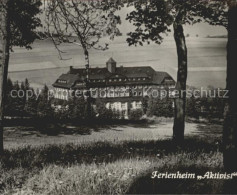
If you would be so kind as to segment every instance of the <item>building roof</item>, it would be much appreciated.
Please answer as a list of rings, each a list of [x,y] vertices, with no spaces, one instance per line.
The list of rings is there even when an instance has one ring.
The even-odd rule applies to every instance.
[[[149,66],[143,66],[141,67],[117,67],[114,73],[112,73],[106,68],[89,68],[89,84],[87,84],[91,87],[102,87],[120,85],[129,85],[148,84],[161,85],[169,83],[170,85],[175,83],[172,77],[168,73],[164,72],[155,71],[154,69]],[[71,67],[69,72],[66,74],[62,74],[56,81],[53,85],[54,87],[69,88],[76,88],[83,85],[78,85],[78,83],[85,83],[86,75],[86,71],[84,68],[80,68],[76,69]],[[113,61],[112,57],[109,61]]]

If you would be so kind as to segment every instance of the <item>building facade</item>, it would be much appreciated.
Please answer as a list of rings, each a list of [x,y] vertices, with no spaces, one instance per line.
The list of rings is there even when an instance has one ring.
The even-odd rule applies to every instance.
[[[111,57],[106,63],[106,67],[102,68],[89,68],[89,79],[87,79],[87,74],[86,69],[80,68],[76,69],[71,66],[69,72],[60,76],[53,85],[54,89],[54,98],[64,100],[69,100],[70,97],[77,96],[86,96],[90,91],[90,96],[93,98],[102,100],[105,104],[106,108],[111,109],[115,111],[120,113],[124,118],[128,117],[129,110],[142,109],[142,99],[151,97],[157,97],[161,95],[162,90],[164,93],[164,89],[171,89],[175,87],[175,82],[171,76],[168,73],[156,71],[149,66],[133,67],[122,67],[124,66],[117,67],[117,63]]]

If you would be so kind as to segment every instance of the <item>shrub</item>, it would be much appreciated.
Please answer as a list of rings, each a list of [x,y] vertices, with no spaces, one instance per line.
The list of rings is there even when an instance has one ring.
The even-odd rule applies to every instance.
[[[149,116],[166,117],[172,117],[173,115],[173,100],[171,99],[166,98],[164,99],[157,99],[151,98],[148,103],[148,107],[147,114]]]
[[[140,120],[143,115],[143,113],[142,109],[137,109],[135,110],[130,110],[129,115],[129,119],[132,120]]]

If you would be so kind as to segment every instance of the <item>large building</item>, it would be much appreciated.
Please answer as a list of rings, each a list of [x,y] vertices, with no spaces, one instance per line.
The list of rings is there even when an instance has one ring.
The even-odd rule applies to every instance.
[[[117,67],[117,63],[111,57],[106,63],[106,67],[102,68],[90,68],[87,73],[86,69],[80,68],[76,69],[71,66],[69,72],[60,76],[53,85],[54,89],[54,97],[57,99],[68,100],[73,93],[82,94],[89,90],[92,97],[96,99],[100,99],[104,101],[107,108],[115,111],[119,111],[123,117],[127,118],[129,110],[142,108],[142,102],[143,98],[147,97],[156,96],[161,89],[167,89],[174,88],[175,82],[171,76],[168,73],[156,71],[149,66],[133,67],[122,67],[124,66]],[[88,74],[89,79],[86,78]]]

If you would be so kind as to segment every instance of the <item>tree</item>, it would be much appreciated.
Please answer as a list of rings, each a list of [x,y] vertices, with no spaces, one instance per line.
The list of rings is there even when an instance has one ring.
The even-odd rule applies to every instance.
[[[223,136],[224,151],[223,154],[224,166],[227,171],[233,172],[237,171],[237,101],[236,103],[237,96],[237,92],[236,85],[237,81],[236,72],[237,57],[236,53],[237,49],[237,2],[234,0],[229,1],[228,22],[228,33],[227,56],[227,78],[226,82],[227,84],[226,88],[229,92],[228,95],[229,97],[226,102],[224,118],[225,118]]]
[[[1,13],[0,17],[1,27],[0,31],[1,41],[2,46],[1,47],[2,52],[0,76],[0,90],[1,88],[0,97],[0,154],[4,153],[3,152],[3,132],[4,106],[5,102],[6,90],[8,71],[9,60],[10,54],[10,50],[14,46],[18,46],[25,47],[29,49],[32,42],[38,37],[36,32],[36,28],[40,25],[40,20],[36,16],[40,11],[41,0],[31,0],[27,1],[23,0],[2,0],[0,3],[0,9]]]
[[[119,22],[120,24],[120,18],[114,15],[115,10],[113,7],[109,9],[109,5],[103,1],[95,1],[73,0],[63,1],[65,0],[52,0],[48,2],[46,12],[47,34],[51,37],[54,44],[59,53],[61,60],[63,51],[59,49],[59,45],[63,43],[69,43],[76,44],[82,48],[84,53],[85,61],[85,65],[88,70],[89,66],[89,49],[93,48],[95,49],[104,50],[108,48],[108,44],[103,45],[99,43],[100,39],[105,35],[110,35],[112,39],[119,31],[117,27],[116,27]]]
[[[187,72],[187,49],[183,26],[185,24],[195,24],[203,20],[213,25],[224,25],[226,20],[224,9],[225,3],[217,0],[210,1],[200,0],[196,1],[176,0],[154,0],[150,1],[134,1],[128,5],[133,5],[136,11],[132,11],[127,17],[128,20],[133,23],[136,27],[135,31],[128,33],[129,37],[127,40],[130,46],[139,44],[143,46],[143,42],[150,43],[151,40],[160,45],[163,39],[162,35],[170,31],[173,26],[174,37],[176,45],[178,60],[178,65],[176,89],[178,92],[178,98],[175,98],[175,110],[173,132],[173,139],[175,143],[180,144],[184,140],[185,117],[186,88]]]
[[[117,26],[120,22],[120,17],[116,16],[114,13],[116,10],[112,1],[108,3],[106,0],[98,1],[70,0],[65,1],[63,0],[52,0],[48,2],[46,13],[47,32],[48,36],[50,36],[55,46],[59,53],[61,60],[63,51],[59,47],[60,44],[65,43],[72,43],[82,47],[85,59],[86,76],[85,79],[87,90],[87,108],[88,116],[90,116],[91,110],[91,99],[89,89],[89,69],[90,65],[89,60],[89,50],[92,48],[102,50],[108,49],[108,44],[105,43],[104,45],[100,44],[100,39],[105,35],[110,35],[111,40],[112,38],[119,33]]]
[[[109,121],[114,118],[113,116],[114,114],[112,110],[113,109],[110,109],[106,108],[105,102],[104,102],[99,99],[97,99],[96,102],[96,111],[97,117],[102,121],[103,119],[103,122],[107,123],[111,122]]]
[[[3,129],[4,123],[3,125],[4,111],[4,106],[5,94],[7,83],[7,79],[8,67],[9,59],[10,39],[10,24],[9,17],[8,6],[9,0],[3,0],[1,3],[1,30],[0,34],[1,32],[2,56],[1,62],[0,79],[0,126],[0,155],[2,155],[3,151]]]
[[[25,94],[28,94],[28,98],[27,96],[25,100],[24,111],[28,116],[35,117],[37,116],[37,112],[38,102],[36,94],[34,89],[30,87],[30,85],[28,79],[25,79],[24,86],[25,86],[25,90],[28,90],[26,91],[28,92],[25,91]]]
[[[40,118],[47,119],[53,118],[53,116],[54,112],[51,103],[52,105],[52,97],[51,99],[49,93],[50,93],[49,89],[46,84],[45,86],[44,84],[44,86],[40,94],[38,102],[38,106],[37,113]]]

